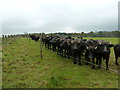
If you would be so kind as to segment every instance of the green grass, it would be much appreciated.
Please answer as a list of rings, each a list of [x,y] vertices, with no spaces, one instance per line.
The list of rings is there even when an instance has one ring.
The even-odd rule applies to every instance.
[[[17,38],[16,41],[10,44],[9,44],[3,48],[3,53],[2,57],[3,63],[3,70],[2,75],[3,73],[3,78],[2,87],[5,88],[118,88],[118,75],[115,73],[111,71],[106,71],[104,68],[92,70],[90,65],[87,66],[83,64],[83,66],[79,66],[78,64],[73,64],[73,60],[62,57],[56,54],[56,52],[54,52],[43,47],[43,59],[40,58],[39,49],[40,51],[39,46],[40,48],[39,42],[31,41],[33,40],[30,41],[26,38]],[[110,68],[117,70],[118,67],[114,64],[114,56],[111,56],[110,63]],[[116,40],[118,40],[113,38],[109,39],[108,37],[109,40],[114,42],[115,43],[118,41],[113,41],[113,39]],[[110,55],[113,55],[113,51],[112,54]],[[105,66],[104,63],[103,66]],[[102,38],[105,39],[107,38]]]

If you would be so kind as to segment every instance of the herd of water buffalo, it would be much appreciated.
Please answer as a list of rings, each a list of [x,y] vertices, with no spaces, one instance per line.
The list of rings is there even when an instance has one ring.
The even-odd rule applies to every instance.
[[[105,60],[106,62],[106,70],[110,69],[109,68],[109,67],[108,63],[109,65],[110,49],[112,47],[114,47],[114,53],[116,60],[115,59],[115,64],[118,65],[118,57],[120,57],[120,44],[115,44],[115,45],[110,42],[102,40],[95,40],[91,39],[87,40],[88,39],[84,39],[81,37],[76,38],[78,39],[73,38],[70,36],[62,38],[58,36],[48,35],[50,36],[46,36],[42,37],[41,40],[44,46],[47,48],[57,52],[57,54],[58,54],[65,57],[67,56],[68,58],[72,57],[74,58],[74,62],[72,63],[76,64],[78,61],[79,65],[82,65],[81,60],[81,56],[85,56],[86,64],[87,66],[89,63],[91,59],[92,61],[92,68],[95,69],[95,64],[97,64],[99,69],[100,67],[101,69],[102,60]],[[39,36],[35,35],[30,35],[30,38],[33,40],[38,41],[40,38]]]

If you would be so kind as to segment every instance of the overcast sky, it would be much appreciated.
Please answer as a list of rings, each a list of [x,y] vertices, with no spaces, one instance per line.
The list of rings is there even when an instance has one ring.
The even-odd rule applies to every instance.
[[[118,28],[118,1],[120,0],[1,0],[0,3],[2,16],[0,18],[0,22],[2,22],[2,33],[5,34],[11,34],[27,32],[43,32],[47,33],[54,32],[68,32],[66,33],[75,32],[80,32],[84,31],[85,32],[93,31],[108,30],[106,31],[117,30]]]

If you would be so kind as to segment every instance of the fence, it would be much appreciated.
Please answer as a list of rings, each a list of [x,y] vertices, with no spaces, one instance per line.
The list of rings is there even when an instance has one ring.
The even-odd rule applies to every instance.
[[[73,56],[64,55],[66,57],[70,57],[68,58],[79,60],[83,62],[88,63],[97,67],[100,65],[96,64],[95,64],[91,62],[87,61],[77,58],[71,57]],[[116,73],[117,74],[118,74],[118,70],[111,69],[109,66],[109,70]],[[101,68],[106,69],[106,67],[102,66],[101,67]],[[62,55],[64,54],[60,54]]]

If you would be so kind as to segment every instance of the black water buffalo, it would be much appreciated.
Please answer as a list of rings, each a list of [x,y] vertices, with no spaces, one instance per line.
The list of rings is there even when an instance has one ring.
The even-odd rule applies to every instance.
[[[48,45],[49,41],[49,36],[45,36],[43,39],[43,41],[45,45],[46,48],[50,46]]]
[[[41,37],[38,35],[30,35],[30,37],[31,39],[36,41],[36,43],[39,39]]]
[[[116,61],[115,62],[117,66],[118,64],[118,57],[120,57],[120,44],[116,44],[115,46],[114,44],[114,49],[115,57]]]
[[[65,38],[63,42],[60,44],[60,50],[61,48],[60,52],[63,53],[61,55],[66,57],[67,55],[69,57],[71,53],[71,39],[69,38]]]
[[[93,63],[92,67],[94,70],[95,66],[94,64],[95,64],[96,50],[97,46],[96,45],[97,42],[95,40],[91,39],[89,41],[88,39],[85,43],[86,47],[85,58],[87,60],[86,64],[87,66],[89,61],[90,63],[90,59],[92,59],[92,63]]]
[[[52,50],[55,51],[56,51],[56,39],[58,38],[52,38],[52,40],[50,42],[52,46]]]
[[[59,55],[63,56],[63,47],[60,45],[63,43],[64,39],[62,38],[57,38],[56,41],[57,53],[57,54],[61,54]]]
[[[78,57],[79,65],[83,65],[81,63],[81,55],[82,55],[85,48],[85,41],[84,40],[74,39],[71,41],[71,47],[72,57],[74,57],[74,62],[72,63],[76,64],[76,60]]]
[[[46,36],[46,38],[45,36],[43,40],[45,44],[45,46],[46,48],[51,49],[52,47],[52,43],[50,42],[53,38],[53,36]]]
[[[55,51],[56,51],[58,43],[58,41],[60,37],[58,36],[54,36],[50,42],[52,45],[52,50]]]
[[[102,40],[96,40],[97,43],[98,41],[97,45],[98,43],[96,50],[96,54],[97,54],[96,58],[97,58],[96,64],[100,65],[97,67],[100,68],[101,68],[102,59],[105,60],[106,60],[106,70],[110,69],[109,68],[108,64],[109,60],[110,52],[110,48],[114,46],[114,45],[109,42]]]
[[[45,44],[45,38],[47,37],[44,37],[46,36],[42,37],[42,42],[44,46]]]

